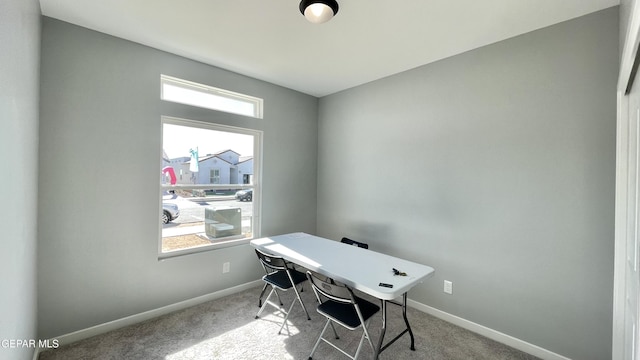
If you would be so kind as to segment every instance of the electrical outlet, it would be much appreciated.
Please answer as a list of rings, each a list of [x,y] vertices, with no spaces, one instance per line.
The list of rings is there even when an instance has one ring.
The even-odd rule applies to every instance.
[[[230,262],[225,262],[224,264],[223,262],[223,267],[222,271],[223,273],[227,273],[230,272]]]
[[[445,280],[444,281],[444,292],[448,294],[452,294],[453,289],[453,285],[451,281]]]

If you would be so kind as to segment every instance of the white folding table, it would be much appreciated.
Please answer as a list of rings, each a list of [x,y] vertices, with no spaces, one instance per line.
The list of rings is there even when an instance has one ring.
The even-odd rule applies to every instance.
[[[250,242],[251,246],[271,254],[281,256],[290,262],[294,263],[343,283],[352,288],[382,300],[382,327],[374,358],[377,359],[379,353],[408,332],[411,339],[411,350],[415,350],[413,333],[406,315],[407,292],[412,288],[434,274],[435,270],[431,267],[388,255],[304,233],[293,233],[256,239]],[[404,319],[406,327],[400,334],[383,346],[383,340],[386,330],[386,306],[388,302],[402,306]],[[393,268],[407,274],[406,276],[394,275]],[[402,304],[391,301],[401,296]],[[379,286],[383,283],[392,285],[392,287]]]

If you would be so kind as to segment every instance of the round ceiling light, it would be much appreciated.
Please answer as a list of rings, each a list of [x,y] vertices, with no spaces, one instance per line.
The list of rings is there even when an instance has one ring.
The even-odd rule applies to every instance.
[[[337,1],[333,0],[302,0],[300,3],[300,10],[307,20],[313,23],[320,24],[328,21],[337,14],[339,7]]]

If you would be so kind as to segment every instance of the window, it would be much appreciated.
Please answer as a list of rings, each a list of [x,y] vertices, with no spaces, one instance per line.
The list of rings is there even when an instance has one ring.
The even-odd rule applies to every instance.
[[[211,169],[210,172],[210,183],[215,184],[219,184],[220,182],[220,170],[218,169]]]
[[[162,206],[161,215],[161,237],[159,247],[160,257],[166,257],[244,243],[250,239],[259,236],[260,226],[260,155],[262,132],[258,131],[176,118],[162,117],[162,126],[161,189],[160,194]]]
[[[161,99],[163,100],[195,106],[258,118],[262,119],[263,107],[263,99],[205,85],[164,75],[161,75]]]

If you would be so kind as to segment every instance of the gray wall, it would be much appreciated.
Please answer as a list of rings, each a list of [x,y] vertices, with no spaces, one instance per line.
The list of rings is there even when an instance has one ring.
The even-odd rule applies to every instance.
[[[39,58],[40,44],[40,8],[37,0],[3,0],[0,4],[0,150],[3,164],[0,174],[2,178],[0,188],[2,231],[0,238],[0,340],[36,339],[36,270],[37,216],[38,138]],[[10,348],[0,347],[0,359],[32,359],[34,348]]]
[[[300,93],[45,17],[43,21],[42,46],[40,154],[39,239],[38,251],[39,271],[38,303],[39,335],[46,339],[259,279],[260,270],[254,251],[247,245],[157,261],[159,231],[158,215],[161,143],[161,116],[165,115],[263,130],[263,235],[297,231],[314,232],[316,219],[317,99]],[[264,120],[249,118],[160,101],[160,74],[170,75],[264,98]],[[232,272],[222,276],[222,264],[230,260]]]
[[[397,255],[435,267],[436,275],[410,292],[409,298],[574,359],[606,359],[611,357],[616,99],[618,48],[618,7],[609,9],[485,47],[320,99],[319,120],[318,198],[318,235],[336,239],[345,236],[370,243],[372,249]],[[453,281],[453,296],[442,293],[444,279]]]

